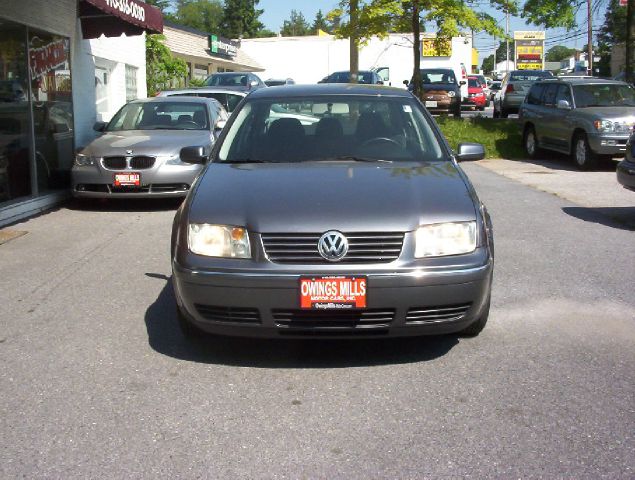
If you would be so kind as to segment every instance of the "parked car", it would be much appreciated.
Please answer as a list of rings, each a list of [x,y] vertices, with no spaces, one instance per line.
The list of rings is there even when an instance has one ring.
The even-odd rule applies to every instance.
[[[494,118],[507,118],[509,114],[513,114],[518,113],[518,109],[535,81],[553,77],[552,73],[548,71],[515,70],[506,74],[501,84],[501,88],[494,98],[494,110],[493,114]]]
[[[357,84],[374,84],[383,85],[383,81],[376,71],[371,71],[362,70],[358,71]],[[321,79],[318,83],[350,83],[350,71],[338,71],[340,72],[335,72]]]
[[[167,97],[182,96],[212,98],[218,101],[223,106],[227,113],[231,114],[240,102],[247,94],[247,92],[215,87],[197,87],[193,88],[175,90],[163,91],[157,94],[158,97]]]
[[[467,78],[469,79],[469,77],[475,77],[481,86],[485,95],[486,101],[486,106],[489,106],[490,101],[489,98],[490,91],[489,86],[489,84],[486,77],[482,75],[478,74],[480,75],[471,75]]]
[[[457,82],[453,69],[420,69],[422,81],[422,100],[426,108],[433,113],[443,113],[448,114],[452,113],[456,117],[461,117],[461,107],[462,99],[460,86],[465,82]],[[414,88],[412,80],[410,82],[404,81],[404,84],[408,84],[408,90],[413,92]]]
[[[598,79],[560,79],[540,81],[532,86],[519,111],[519,121],[522,127],[525,150],[530,157],[536,156],[541,148],[557,151],[571,155],[579,168],[585,170],[595,167],[601,158],[624,154],[628,137],[635,122],[635,89],[624,82]]]
[[[635,128],[630,136],[626,146],[626,154],[625,159],[620,162],[617,166],[617,179],[619,183],[627,189],[635,191]]]
[[[476,77],[469,76],[468,79],[468,98],[464,101],[463,105],[468,107],[482,111],[484,110],[487,104],[487,97],[483,89],[481,84]]]
[[[220,72],[210,75],[205,81],[205,86],[227,88],[247,92],[261,88],[266,87],[266,84],[261,80],[259,76],[254,73],[248,72]]]
[[[108,124],[101,122],[96,123],[94,129],[104,134],[93,141],[76,155],[72,173],[72,194],[76,197],[106,198],[141,197],[185,197],[202,167],[182,162],[178,154],[183,146],[198,145],[206,152],[210,151],[227,118],[227,114],[221,104],[214,99],[185,97],[156,97],[131,102],[122,107]]]
[[[270,87],[274,86],[291,85],[295,84],[295,81],[291,78],[281,79],[277,79],[271,78],[267,80],[265,80],[265,84]]]
[[[181,161],[208,164],[175,216],[171,242],[173,281],[179,322],[186,336],[197,336],[204,332],[241,336],[304,337],[397,336],[459,332],[465,335],[478,335],[487,322],[493,266],[493,239],[490,218],[457,161],[483,159],[485,149],[479,144],[459,144],[456,153],[450,150],[434,120],[417,99],[403,89],[357,85],[276,86],[251,93],[233,115],[211,154],[196,146],[181,150]],[[294,106],[311,110],[320,120],[304,127],[298,119],[289,118],[271,119],[276,106]]]

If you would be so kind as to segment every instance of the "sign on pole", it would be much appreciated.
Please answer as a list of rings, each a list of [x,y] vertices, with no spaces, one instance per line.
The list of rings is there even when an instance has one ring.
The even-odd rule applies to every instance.
[[[515,61],[516,69],[521,70],[544,70],[544,49],[545,31],[514,31]]]

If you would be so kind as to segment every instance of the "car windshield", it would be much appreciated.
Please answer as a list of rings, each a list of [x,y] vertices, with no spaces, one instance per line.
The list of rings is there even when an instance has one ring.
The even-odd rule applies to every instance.
[[[515,72],[511,73],[509,81],[535,81],[546,78],[553,78],[553,73],[546,71],[527,71],[525,72]]]
[[[437,70],[432,70],[428,69],[426,70],[421,70],[422,83],[427,84],[451,84],[456,83],[456,79],[454,73],[450,70],[445,70],[441,69]]]
[[[587,84],[585,85],[573,85],[573,92],[575,103],[577,108],[593,107],[597,106],[604,107],[635,107],[635,89],[627,85],[615,84]]]
[[[468,87],[478,88],[482,86],[481,85],[477,78],[468,78]]]
[[[175,102],[133,102],[126,105],[113,117],[106,130],[111,131],[138,130],[209,130],[207,107],[203,103],[183,102],[173,101]]]
[[[215,74],[210,76],[205,82],[205,86],[214,86],[237,87],[244,87],[248,86],[249,82],[249,78],[247,74],[243,73],[237,73],[235,74]]]
[[[308,161],[404,161],[413,162],[438,161],[446,158],[442,147],[421,107],[414,98],[362,96],[322,95],[314,97],[248,100],[237,112],[224,140],[216,161],[235,163],[284,163]]]

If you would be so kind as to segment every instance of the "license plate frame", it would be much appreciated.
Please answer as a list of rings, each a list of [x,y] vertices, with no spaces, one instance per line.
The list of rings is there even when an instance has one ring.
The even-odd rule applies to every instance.
[[[428,108],[436,108],[438,107],[438,103],[439,102],[435,101],[426,100],[425,103],[425,107]]]
[[[113,181],[113,185],[116,187],[141,187],[141,174],[138,172],[118,172],[114,174]]]
[[[299,281],[299,294],[300,308],[304,310],[330,310],[363,309],[367,308],[368,296],[368,280],[366,276],[302,276]]]

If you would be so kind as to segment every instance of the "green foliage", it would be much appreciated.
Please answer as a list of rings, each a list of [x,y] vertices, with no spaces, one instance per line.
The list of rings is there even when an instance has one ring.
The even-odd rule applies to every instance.
[[[599,42],[610,46],[621,43],[626,41],[626,35],[627,31],[626,20],[627,8],[619,5],[619,0],[610,0],[607,8],[604,22],[597,37]]]
[[[522,12],[521,16],[533,24],[549,28],[559,27],[563,27],[570,30],[576,26],[576,14],[582,4],[586,5],[586,0],[526,0]]]
[[[312,34],[311,28],[307,21],[302,13],[296,10],[291,10],[290,19],[283,22],[283,26],[281,30],[281,35],[286,37],[291,36],[304,36]]]
[[[222,35],[231,38],[252,38],[257,37],[259,32],[264,29],[264,25],[258,20],[263,11],[256,8],[260,0],[225,0],[225,4],[222,17]]]
[[[481,69],[487,74],[491,73],[494,69],[495,65],[494,64],[494,56],[493,54],[483,59]]]
[[[317,34],[319,29],[325,32],[330,33],[331,27],[325,16],[323,14],[321,10],[318,10],[315,18],[311,26],[311,34]]]
[[[218,0],[178,0],[175,13],[172,18],[178,24],[191,27],[205,32],[214,33],[220,33],[221,21],[223,13],[223,4]]]
[[[547,52],[545,56],[545,60],[549,62],[559,62],[574,55],[576,51],[576,49],[566,47],[561,45],[557,45],[550,48]]]
[[[187,74],[187,64],[181,59],[173,57],[169,49],[161,42],[166,38],[162,35],[146,35],[146,76],[148,95],[153,96],[158,92],[164,89],[181,85],[184,81]]]
[[[160,9],[162,13],[166,13],[164,12],[171,7],[172,1],[173,0],[143,0],[148,4],[154,6]]]
[[[191,78],[190,80],[189,78],[188,85],[190,87],[202,87],[206,86],[205,79],[195,78]]]

